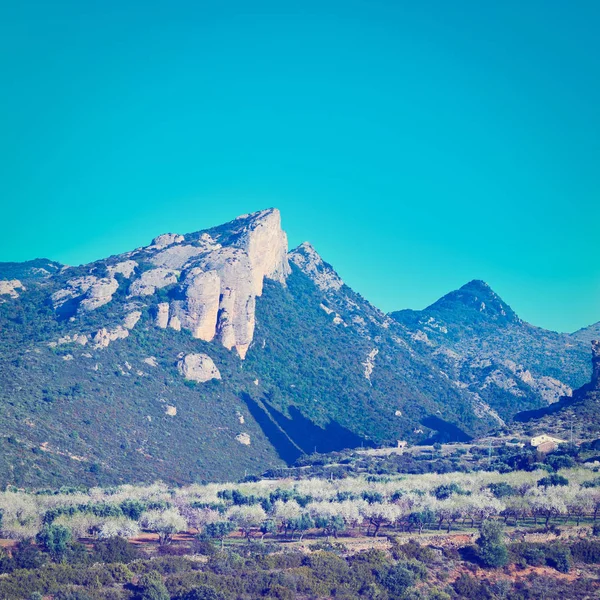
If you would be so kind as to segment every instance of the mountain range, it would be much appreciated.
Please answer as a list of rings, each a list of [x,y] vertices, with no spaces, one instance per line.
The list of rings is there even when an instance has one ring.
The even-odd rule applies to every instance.
[[[302,455],[350,447],[392,444],[399,438],[415,443],[436,439],[468,439],[507,424],[517,412],[548,407],[590,379],[589,344],[600,324],[571,335],[542,330],[521,320],[483,281],[473,281],[421,311],[406,310],[385,314],[350,288],[308,242],[290,251],[277,209],[267,209],[207,230],[188,234],[161,234],[147,246],[74,268],[46,259],[0,265],[0,431],[6,440],[0,462],[1,483],[35,487],[79,482],[91,485],[162,479],[173,483],[233,479],[290,464]]]

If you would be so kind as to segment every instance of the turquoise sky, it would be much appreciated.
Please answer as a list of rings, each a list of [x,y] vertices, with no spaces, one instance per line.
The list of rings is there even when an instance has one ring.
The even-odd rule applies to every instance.
[[[22,0],[0,4],[0,195],[0,260],[22,260],[44,256],[74,265],[143,245],[162,231],[192,232],[268,206],[280,207],[292,246],[309,239],[349,284],[382,309],[421,308],[473,278],[485,279],[525,320],[551,329],[572,330],[600,320],[600,1],[559,1],[310,1],[194,2]]]

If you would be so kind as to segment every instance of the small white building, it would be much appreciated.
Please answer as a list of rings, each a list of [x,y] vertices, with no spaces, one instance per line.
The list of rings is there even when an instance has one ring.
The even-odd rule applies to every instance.
[[[557,445],[562,443],[566,443],[566,441],[561,439],[550,436],[546,434],[542,434],[531,438],[530,443],[531,446],[536,448],[542,444],[549,443],[547,442],[553,443]]]

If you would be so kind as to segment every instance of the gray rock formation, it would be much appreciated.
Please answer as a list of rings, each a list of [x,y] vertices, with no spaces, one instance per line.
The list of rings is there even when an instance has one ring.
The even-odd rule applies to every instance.
[[[158,236],[152,240],[152,247],[162,248],[176,243],[180,243],[184,241],[185,237],[179,234],[170,233],[166,233]]]
[[[169,302],[158,303],[156,311],[155,322],[156,326],[163,329],[167,328],[169,320]]]
[[[211,358],[205,354],[195,353],[186,355],[178,361],[177,366],[179,372],[185,379],[201,383],[214,379],[222,379],[218,369]]]
[[[593,340],[592,343],[592,360],[593,370],[591,384],[595,389],[600,389],[600,340]]]
[[[109,273],[110,277],[114,277],[115,274],[120,274],[129,279],[138,265],[137,261],[130,260],[126,260],[107,267],[107,272]]]
[[[18,298],[19,296],[17,289],[26,290],[25,286],[19,280],[15,279],[13,280],[0,280],[0,295],[8,295],[12,298]]]
[[[160,327],[170,327],[177,330],[182,328],[190,331],[194,337],[207,341],[217,337],[226,348],[235,349],[243,359],[253,338],[255,323],[255,298],[261,295],[264,278],[269,278],[284,284],[290,271],[287,259],[287,238],[282,229],[279,211],[272,209],[238,218],[228,225],[226,230],[212,235],[205,232],[198,236],[187,236],[185,245],[169,246],[150,259],[154,264],[183,270],[181,284],[174,300],[166,307],[161,304],[157,309],[156,324]]]
[[[176,300],[171,303],[172,319],[176,318],[180,326],[191,331],[193,337],[207,341],[211,341],[214,337],[216,332],[220,293],[220,278],[216,271],[204,271],[200,268],[196,267],[186,273],[182,286],[183,300]],[[169,308],[167,304],[167,316]]]
[[[133,329],[138,322],[142,315],[141,311],[132,311],[126,315],[125,319],[123,324],[125,328],[129,330]]]
[[[101,278],[92,275],[88,275],[68,280],[65,288],[59,290],[51,295],[52,304],[55,309],[59,308],[67,302],[75,299],[79,299],[79,309],[87,311],[94,310],[110,302],[119,285],[116,279],[111,277]]]
[[[146,271],[137,279],[132,282],[129,291],[129,295],[133,297],[138,296],[148,296],[154,294],[157,290],[177,282],[179,275],[179,271],[163,268],[157,268]]]
[[[116,279],[112,278],[103,278],[101,279],[97,279],[89,288],[79,306],[79,310],[91,311],[103,306],[111,301],[113,295],[117,290],[119,285]]]
[[[308,275],[319,288],[324,291],[337,291],[345,284],[332,267],[322,259],[309,242],[305,242],[289,253],[289,260],[298,266],[304,273]]]
[[[129,334],[129,330],[122,326],[119,325],[114,328],[108,329],[104,327],[100,329],[93,335],[92,339],[95,348],[99,349],[108,347],[111,342],[120,339],[126,338]]]

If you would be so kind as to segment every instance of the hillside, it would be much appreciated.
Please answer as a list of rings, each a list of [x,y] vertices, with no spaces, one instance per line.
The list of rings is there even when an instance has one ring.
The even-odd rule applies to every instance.
[[[473,281],[448,294],[422,311],[404,310],[391,313],[391,317],[406,328],[414,341],[430,354],[436,365],[466,389],[478,395],[505,420],[510,420],[517,407],[531,409],[549,405],[568,395],[589,378],[589,347],[585,338],[574,335],[556,333],[536,327],[522,320],[484,281]]]
[[[513,427],[514,431],[526,430],[530,432],[541,433],[550,433],[562,439],[572,439],[577,442],[590,442],[597,448],[600,438],[600,341],[592,341],[592,373],[591,380],[573,392],[572,396],[565,397],[553,405],[535,410],[521,412],[514,416],[517,424]]]
[[[495,384],[469,383],[476,368],[447,357],[475,343],[476,334],[467,335],[468,330],[485,331],[492,348],[495,323],[474,319],[470,326],[468,308],[459,324],[447,324],[453,348],[440,342],[446,337],[437,324],[390,318],[349,288],[308,242],[289,252],[277,209],[242,216],[219,227],[184,235],[164,233],[145,247],[82,266],[69,267],[47,260],[0,264],[0,427],[6,440],[0,463],[0,482],[32,486],[77,482],[92,485],[161,479],[175,483],[236,478],[293,462],[304,453],[336,451],[343,448],[395,443],[396,438],[419,442],[441,429],[440,435],[464,439],[483,433],[520,410],[547,405],[541,393],[516,394],[497,385],[491,368],[481,367]],[[516,355],[512,359],[505,339],[505,360],[526,364],[539,382],[554,377],[560,390],[579,381],[580,345],[564,343],[560,336],[525,325],[506,311],[496,329],[532,332],[540,336],[536,346],[514,334]],[[436,309],[439,320],[448,309],[441,305]],[[518,390],[534,389],[520,380]],[[587,364],[580,367],[587,378]],[[544,355],[548,346],[555,354]]]

